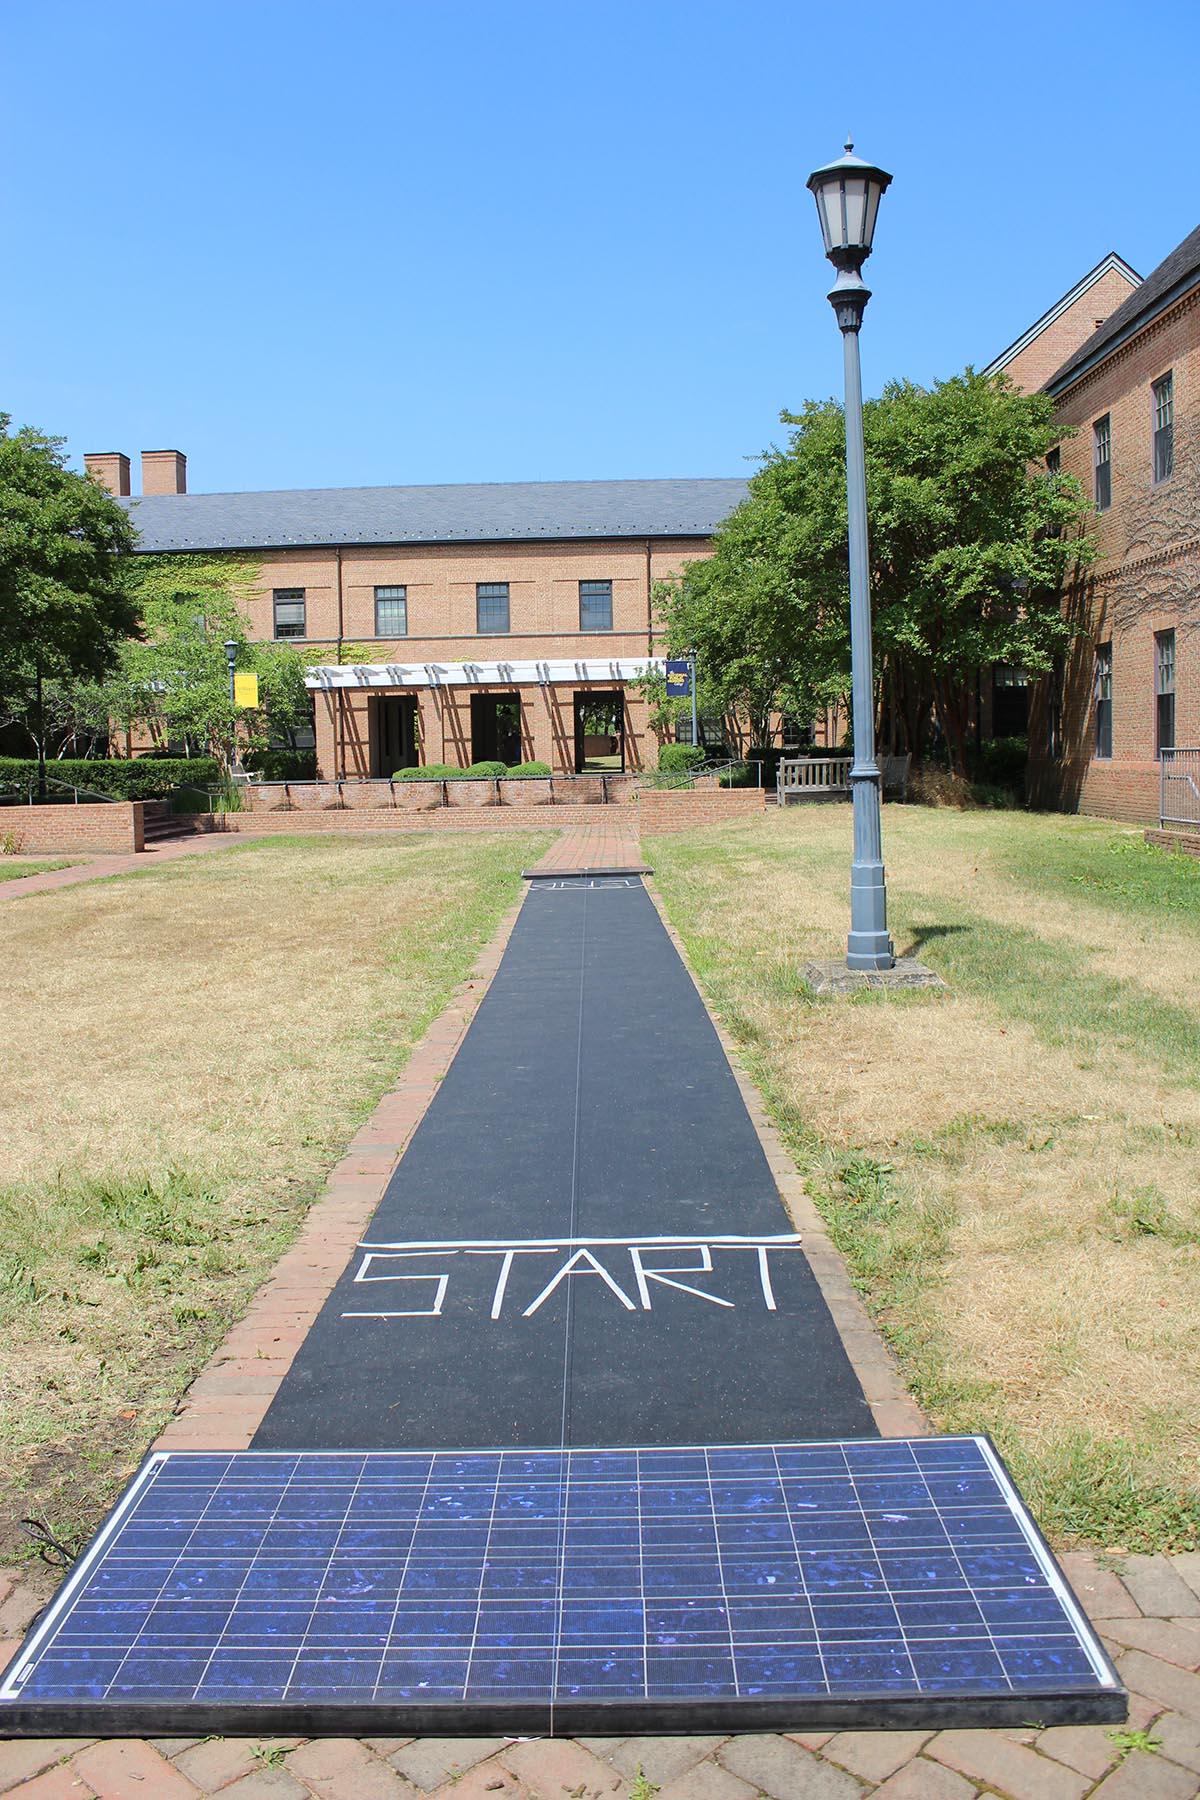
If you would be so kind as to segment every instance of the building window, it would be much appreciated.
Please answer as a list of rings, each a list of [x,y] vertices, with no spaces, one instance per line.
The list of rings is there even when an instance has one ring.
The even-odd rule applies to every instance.
[[[1097,644],[1095,670],[1095,757],[1109,759],[1112,755],[1112,704],[1113,682],[1112,642]]]
[[[1156,756],[1164,750],[1175,748],[1175,681],[1176,635],[1174,630],[1155,633]]]
[[[612,580],[588,580],[579,582],[579,618],[581,631],[612,631]]]
[[[1048,452],[1046,459],[1046,470],[1049,475],[1056,477],[1061,473],[1061,450],[1058,446]]]
[[[306,634],[306,590],[302,588],[273,589],[274,633],[275,639],[304,638]]]
[[[375,636],[379,638],[399,638],[407,635],[407,599],[405,586],[376,586],[374,590],[375,618]]]
[[[1157,484],[1173,474],[1173,373],[1169,372],[1152,384],[1154,408],[1153,459],[1153,479]]]
[[[1111,505],[1111,431],[1109,414],[1093,423],[1094,458],[1094,503],[1097,510],[1105,510]]]
[[[505,582],[477,583],[477,632],[482,635],[506,634],[509,630],[509,584]]]

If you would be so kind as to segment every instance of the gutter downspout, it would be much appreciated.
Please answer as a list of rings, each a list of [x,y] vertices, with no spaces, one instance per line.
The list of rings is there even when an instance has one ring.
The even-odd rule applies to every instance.
[[[648,655],[653,655],[653,621],[652,598],[652,542],[648,537],[645,544],[645,556],[646,560],[647,648]]]

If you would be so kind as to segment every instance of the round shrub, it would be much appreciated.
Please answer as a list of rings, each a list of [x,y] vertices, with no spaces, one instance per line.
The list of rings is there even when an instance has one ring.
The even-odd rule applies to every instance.
[[[509,767],[505,773],[507,779],[544,778],[552,776],[551,766],[541,761],[534,760]]]
[[[493,760],[485,760],[474,763],[467,768],[453,771],[454,774],[461,777],[478,778],[486,777],[495,779],[506,775],[507,771],[506,765],[499,761]]]
[[[689,772],[701,766],[705,759],[705,752],[702,747],[678,743],[669,743],[660,748],[658,766],[660,771],[675,773]]]
[[[443,764],[431,764],[426,766],[404,768],[396,772],[392,777],[393,781],[432,780],[442,780],[459,775],[463,772],[456,767]]]

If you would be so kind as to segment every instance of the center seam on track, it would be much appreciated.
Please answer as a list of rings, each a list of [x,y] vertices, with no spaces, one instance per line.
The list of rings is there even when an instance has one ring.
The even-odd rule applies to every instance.
[[[567,1491],[569,1484],[569,1462],[567,1446],[572,1358],[573,1284],[568,1276],[566,1287],[562,1398],[560,1421],[560,1467],[557,1620],[549,1704],[549,1725],[552,1736],[554,1729],[554,1709],[558,1685],[564,1600],[567,1509]],[[578,1236],[578,1190],[584,1027],[588,892],[585,888],[581,923],[579,957],[579,998],[577,1016],[577,1044],[569,1216],[571,1238]]]

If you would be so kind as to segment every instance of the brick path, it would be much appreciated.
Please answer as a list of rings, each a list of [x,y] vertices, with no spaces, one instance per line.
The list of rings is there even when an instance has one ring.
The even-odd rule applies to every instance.
[[[595,869],[641,869],[643,865],[639,844],[638,817],[635,808],[605,808],[597,810],[597,819],[561,832],[535,867],[538,872]]]
[[[1132,1696],[1128,1729],[1148,1733],[1156,1748],[1124,1750],[1100,1727],[982,1731],[801,1733],[751,1736],[537,1741],[375,1738],[365,1739],[35,1740],[0,1742],[0,1792],[37,1800],[178,1800],[220,1794],[232,1800],[484,1800],[604,1800],[658,1792],[658,1800],[927,1800],[1197,1800],[1200,1795],[1200,1555],[1126,1557],[1115,1562],[1079,1552],[1062,1558],[1068,1577],[1115,1658]],[[514,906],[463,987],[413,1052],[401,1080],[355,1137],[294,1245],[189,1393],[159,1442],[176,1446],[245,1447],[436,1089],[499,962],[517,913]],[[883,1433],[902,1434],[924,1428],[755,1092],[739,1073],[746,1103]],[[636,827],[602,817],[558,838],[538,869],[637,866]],[[0,1573],[0,1666],[5,1662],[50,1591],[46,1580],[16,1570]],[[100,873],[92,865],[8,886]],[[93,861],[146,868],[146,855]],[[196,841],[148,854],[187,854]]]
[[[230,848],[238,839],[218,834],[197,835],[150,844],[141,853],[91,855],[70,867],[23,878],[0,881],[0,901],[114,875],[143,872],[180,857]],[[4,862],[0,859],[0,875]]]

